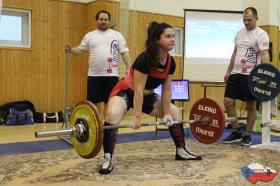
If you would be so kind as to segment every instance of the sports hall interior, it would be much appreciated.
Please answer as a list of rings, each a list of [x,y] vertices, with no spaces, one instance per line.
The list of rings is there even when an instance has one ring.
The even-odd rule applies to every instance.
[[[203,161],[193,161],[179,162],[174,160],[174,153],[173,142],[167,131],[159,131],[155,139],[155,126],[143,127],[137,130],[131,129],[119,129],[119,139],[115,157],[117,164],[113,173],[105,176],[98,174],[98,169],[103,158],[102,150],[94,159],[82,159],[68,143],[57,137],[35,138],[34,132],[40,130],[57,130],[64,127],[63,123],[48,123],[40,124],[35,124],[10,126],[0,124],[0,185],[39,186],[58,185],[78,186],[95,185],[168,185],[252,185],[248,180],[244,179],[240,170],[243,166],[256,162],[280,171],[279,152],[274,150],[253,149],[236,145],[226,145],[219,142],[208,145],[200,143],[192,137],[189,127],[185,125],[186,142],[194,152],[202,156]],[[111,22],[115,29],[123,34],[126,40],[132,62],[144,50],[147,26],[151,21],[165,22],[177,28],[184,28],[184,8],[191,9],[224,10],[241,11],[247,7],[252,6],[258,9],[259,15],[258,25],[267,32],[272,43],[272,59],[271,64],[279,69],[280,43],[280,2],[276,0],[237,0],[233,1],[213,0],[138,0],[21,0],[2,0],[3,8],[31,10],[31,47],[24,48],[0,46],[0,105],[10,102],[22,100],[29,100],[34,104],[36,111],[45,112],[56,112],[65,110],[66,82],[66,57],[64,45],[68,42],[75,46],[79,45],[85,33],[97,28],[95,14],[100,10],[107,10],[112,14]],[[73,108],[77,104],[86,99],[87,87],[88,52],[78,56],[68,55],[68,100],[69,108]],[[224,109],[223,102],[225,87],[223,82],[211,82],[189,81],[189,101],[174,101],[181,110],[185,119],[188,119],[190,110],[196,101],[204,97],[208,97],[214,100]],[[180,80],[184,79],[184,60],[183,55],[174,56],[176,63],[176,69],[172,79]],[[241,117],[246,117],[246,105],[240,101],[236,101],[237,114]],[[280,185],[280,178],[279,174],[272,182],[257,182],[256,185]],[[127,124],[133,122],[133,111],[129,111],[123,119],[122,123]],[[279,132],[277,128],[271,132],[272,137],[280,141]],[[119,62],[120,77],[124,76],[125,70],[123,63]],[[156,121],[153,117],[143,115],[143,121]],[[259,142],[261,142],[261,133],[256,133]],[[280,99],[279,95],[275,106],[279,106]],[[280,116],[278,112],[274,118],[279,120]],[[102,104],[97,107],[103,111]],[[239,121],[246,125],[246,120]],[[208,75],[211,76],[211,68]]]

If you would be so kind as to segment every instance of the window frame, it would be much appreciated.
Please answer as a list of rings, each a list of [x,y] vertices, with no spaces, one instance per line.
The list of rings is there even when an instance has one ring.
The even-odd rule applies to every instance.
[[[2,10],[1,15],[14,16],[21,16],[23,19],[22,24],[22,41],[20,42],[16,42],[10,41],[0,40],[0,47],[3,48],[25,48],[30,49],[32,45],[31,43],[32,31],[32,25],[31,21],[32,15],[32,11],[30,10],[21,9],[11,8],[7,8],[3,7]],[[24,18],[25,16],[28,18]]]
[[[171,50],[173,51],[169,51],[171,52],[169,53],[173,55],[171,56],[182,57],[183,53],[183,28],[179,27],[173,27],[174,32],[175,36],[175,45],[178,49],[175,51]],[[179,33],[179,36],[176,35],[176,31],[180,32]],[[178,39],[178,41],[176,41],[176,37],[180,37]]]

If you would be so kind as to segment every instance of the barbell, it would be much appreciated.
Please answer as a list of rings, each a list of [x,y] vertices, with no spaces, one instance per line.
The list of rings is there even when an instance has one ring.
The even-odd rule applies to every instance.
[[[73,110],[70,116],[70,128],[66,129],[59,130],[43,131],[39,131],[35,132],[35,137],[37,138],[53,136],[57,136],[70,135],[73,147],[80,156],[84,158],[92,158],[96,156],[100,151],[103,143],[103,136],[104,130],[107,130],[119,128],[131,128],[134,126],[131,124],[123,125],[103,126],[100,115],[99,111],[95,105],[88,101],[83,101],[76,106]],[[202,98],[195,103],[191,109],[190,114],[189,120],[184,120],[174,121],[173,125],[188,123],[195,138],[202,143],[206,144],[210,144],[215,142],[220,138],[224,131],[225,122],[231,122],[239,119],[234,117],[225,118],[223,111],[217,103],[213,100],[209,98]],[[146,126],[165,125],[165,122],[145,122],[140,125],[142,126]]]
[[[74,109],[70,116],[70,128],[61,130],[45,131],[38,131],[34,133],[37,138],[42,137],[53,136],[70,135],[72,144],[77,153],[84,158],[90,158],[94,157],[99,153],[103,143],[103,134],[104,130],[108,130],[116,128],[130,128],[134,125],[103,126],[99,112],[95,105],[88,101],[85,101],[78,104]],[[224,131],[225,122],[231,122],[239,119],[235,117],[225,118],[223,111],[220,107],[214,100],[207,98],[203,98],[195,102],[190,112],[189,120],[174,121],[174,125],[178,124],[189,123],[193,136],[202,143],[207,144],[213,143],[220,139]],[[251,92],[256,99],[263,101],[271,100],[279,94],[280,88],[279,84],[280,82],[280,74],[277,68],[269,64],[261,64],[254,68],[250,74],[248,81],[249,87]],[[147,122],[142,124],[142,126],[164,125],[164,122]]]

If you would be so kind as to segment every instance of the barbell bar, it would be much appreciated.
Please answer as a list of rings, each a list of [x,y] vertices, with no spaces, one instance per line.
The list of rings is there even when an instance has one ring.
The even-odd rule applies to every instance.
[[[82,131],[83,127],[79,126],[79,124],[76,124],[75,126],[69,129],[52,130],[48,131],[39,131],[35,132],[35,137],[38,138],[56,136],[71,135],[75,134],[78,135],[82,133]],[[194,123],[207,124],[207,119],[205,118],[206,119],[190,120],[184,120],[174,121],[173,124],[174,125],[182,124],[187,123],[191,124]],[[131,124],[125,124],[127,125],[122,124],[124,125],[117,125],[105,126],[104,125],[103,130],[107,130],[121,128],[131,128],[135,127]],[[162,122],[164,121],[160,122],[145,122],[140,125],[143,126],[151,126],[162,125],[166,125],[166,122]]]
[[[77,125],[69,129],[52,130],[46,131],[36,131],[35,133],[35,137],[38,138],[55,136],[74,135],[78,135],[83,133],[82,129],[84,128],[78,125],[80,124],[77,124]],[[191,124],[195,123],[203,125],[207,125],[208,120],[206,119],[208,118],[201,118],[203,119],[191,120],[185,120],[173,121],[173,125],[184,124],[186,123]],[[123,125],[117,125],[105,126],[104,125],[103,130],[107,130],[121,128],[131,128],[135,127],[131,124],[125,124],[127,125],[121,124]],[[166,122],[160,121],[162,122],[145,122],[141,123],[141,127],[144,126],[153,126],[166,125]],[[236,117],[228,117],[227,119],[226,117],[226,122],[232,122],[238,120],[238,118]]]
[[[119,128],[133,128],[132,124],[121,125],[103,126],[99,112],[95,105],[88,101],[84,101],[77,105],[72,112],[70,116],[70,126],[71,128],[59,130],[43,131],[39,131],[35,132],[35,137],[38,138],[44,137],[57,136],[70,135],[72,144],[77,153],[84,158],[91,158],[96,156],[99,152],[102,146],[103,142],[103,134],[104,130],[107,130]],[[192,108],[190,114],[189,120],[184,120],[174,121],[173,125],[188,123],[192,131],[194,137],[199,141],[205,144],[213,143],[217,141],[223,133],[224,129],[225,122],[230,122],[238,120],[240,118],[232,117],[225,118],[223,111],[215,101],[208,98],[204,98],[197,101]],[[166,125],[166,123],[162,121],[157,122],[143,122],[140,126],[147,126]]]

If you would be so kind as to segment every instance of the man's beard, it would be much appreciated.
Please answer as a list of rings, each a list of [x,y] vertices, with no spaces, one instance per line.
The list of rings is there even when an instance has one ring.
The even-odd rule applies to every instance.
[[[106,26],[98,26],[99,30],[105,31],[106,30],[110,27]]]

